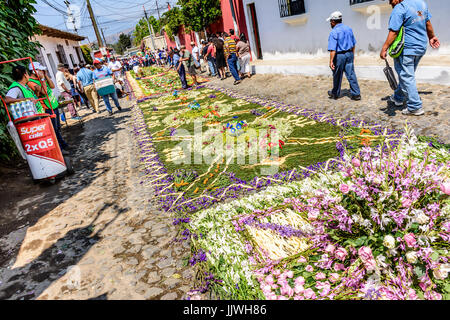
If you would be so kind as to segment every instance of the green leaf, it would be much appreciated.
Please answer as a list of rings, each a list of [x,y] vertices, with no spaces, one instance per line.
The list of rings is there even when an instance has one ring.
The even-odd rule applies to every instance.
[[[439,258],[439,254],[437,252],[433,252],[431,255],[431,259],[434,261],[437,261]]]
[[[423,276],[425,274],[425,270],[422,268],[418,266],[414,268],[414,271],[419,278]]]

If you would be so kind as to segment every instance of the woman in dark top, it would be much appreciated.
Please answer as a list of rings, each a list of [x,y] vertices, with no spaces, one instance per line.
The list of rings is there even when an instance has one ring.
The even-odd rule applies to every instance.
[[[225,71],[225,67],[227,66],[225,58],[224,49],[224,41],[217,38],[216,38],[212,41],[214,41],[214,45],[216,48],[216,65],[218,69],[219,74],[221,78],[222,81],[226,78]]]

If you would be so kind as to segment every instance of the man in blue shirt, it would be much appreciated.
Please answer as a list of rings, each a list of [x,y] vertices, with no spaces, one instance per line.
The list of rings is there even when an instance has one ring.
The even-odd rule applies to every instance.
[[[412,115],[419,116],[424,114],[422,103],[417,89],[415,77],[415,72],[421,59],[426,52],[429,41],[431,47],[437,49],[440,45],[439,39],[435,36],[433,27],[430,20],[431,14],[429,13],[427,4],[422,0],[390,0],[390,3],[393,8],[390,18],[389,25],[389,34],[380,54],[381,59],[386,59],[388,49],[394,42],[402,26],[404,27],[404,46],[403,51],[398,58],[394,58],[394,65],[399,78],[399,85],[393,96],[389,99],[397,106],[402,106],[406,100],[407,108],[401,112],[405,115]]]
[[[174,66],[179,75],[182,85],[183,90],[188,88],[186,77],[186,73],[185,70],[184,65],[180,60],[181,58],[179,50],[176,48],[174,48],[173,63]]]
[[[326,20],[330,22],[332,30],[329,37],[328,44],[328,50],[330,53],[330,67],[333,72],[333,89],[328,92],[329,97],[336,100],[339,99],[344,71],[350,85],[351,99],[354,100],[361,100],[360,90],[356,75],[354,68],[354,56],[356,41],[352,29],[342,23],[342,12],[336,11]]]
[[[79,83],[91,105],[93,106],[95,114],[99,111],[99,108],[98,95],[94,85],[94,73],[90,70],[85,67],[85,65],[82,65],[80,70],[78,71],[77,76],[77,80]]]
[[[94,80],[100,80],[107,77],[111,77],[113,78],[113,82],[115,82],[115,77],[111,70],[107,67],[102,65],[101,61],[97,59],[94,60],[94,65],[96,69],[93,73],[94,75]],[[105,95],[102,96],[104,102],[106,106],[107,111],[112,115],[113,113],[112,108],[110,104],[109,97],[111,97],[119,111],[123,110],[120,106],[117,94],[115,90],[114,89],[114,93],[109,94]]]

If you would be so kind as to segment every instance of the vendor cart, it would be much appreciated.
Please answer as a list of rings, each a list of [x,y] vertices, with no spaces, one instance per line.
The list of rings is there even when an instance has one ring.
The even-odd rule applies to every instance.
[[[32,103],[19,103],[8,106],[0,95],[9,119],[7,127],[22,157],[27,160],[32,176],[34,182],[48,181],[54,183],[58,178],[74,173],[69,156],[63,156],[58,143],[51,119],[57,117],[51,109],[52,114],[42,113],[37,113]],[[0,62],[2,64],[28,60],[34,67],[32,58],[29,57],[25,58]],[[45,98],[36,99],[43,102],[46,98],[51,106],[47,93]],[[42,103],[43,108],[47,108],[46,104]],[[40,79],[41,86],[45,85]]]

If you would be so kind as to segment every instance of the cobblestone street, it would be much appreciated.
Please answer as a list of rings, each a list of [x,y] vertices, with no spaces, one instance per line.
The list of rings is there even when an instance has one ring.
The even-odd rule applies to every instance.
[[[1,247],[16,253],[0,266],[0,299],[181,299],[191,287],[192,275],[190,269],[183,268],[183,258],[189,254],[188,244],[171,244],[177,233],[169,216],[154,209],[151,202],[153,193],[140,184],[142,173],[139,169],[139,151],[133,136],[130,102],[122,99],[122,104],[127,101],[128,107],[111,117],[106,116],[106,112],[86,115],[83,134],[73,158],[77,170],[75,174],[51,187],[39,186],[42,196],[24,199],[16,207],[7,209],[18,214],[31,213],[33,207],[54,208],[42,213],[36,224],[28,224],[0,235]],[[20,207],[24,203],[30,203],[30,208]],[[56,192],[57,197],[49,196]]]
[[[222,81],[215,79],[210,83],[215,86],[228,88],[247,95],[257,96],[261,98],[270,99],[326,113],[339,118],[351,117],[383,124],[394,129],[403,129],[406,120],[412,125],[417,135],[436,136],[446,143],[450,143],[450,111],[447,104],[450,99],[450,90],[448,86],[429,84],[417,84],[426,115],[419,117],[402,116],[401,111],[404,107],[395,107],[392,102],[387,101],[392,92],[387,81],[365,80],[359,80],[362,97],[362,101],[351,101],[347,79],[343,81],[342,90],[342,96],[337,100],[328,99],[327,91],[331,90],[332,84],[332,77],[312,77],[297,75],[277,75],[273,74],[263,75],[256,74],[250,79],[243,80],[241,84],[234,86],[232,78]]]

